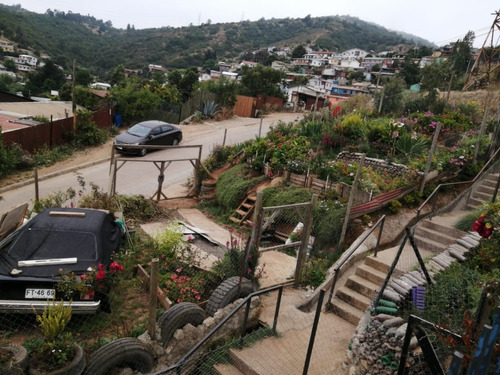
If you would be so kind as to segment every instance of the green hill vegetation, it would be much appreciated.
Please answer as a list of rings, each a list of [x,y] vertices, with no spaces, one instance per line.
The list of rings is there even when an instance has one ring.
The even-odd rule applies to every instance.
[[[360,48],[369,51],[381,51],[402,43],[412,43],[410,39],[380,26],[347,16],[334,16],[313,18],[309,16],[299,19],[261,19],[255,22],[246,21],[234,23],[206,24],[176,28],[166,27],[137,30],[130,25],[125,29],[115,29],[110,21],[105,22],[90,16],[84,16],[76,13],[47,10],[45,14],[39,14],[23,10],[20,5],[12,6],[0,5],[0,29],[3,38],[17,44],[18,48],[30,50],[39,56],[48,55],[57,64],[69,70],[74,59],[79,65],[88,69],[95,75],[105,78],[113,68],[120,64],[131,69],[146,69],[148,64],[155,64],[170,68],[183,68],[191,66],[202,66],[207,59],[222,60],[241,59],[247,57],[251,57],[256,50],[269,47],[287,47],[291,49],[302,44],[307,45],[316,50],[341,51],[352,48]],[[417,36],[413,41],[422,41]]]

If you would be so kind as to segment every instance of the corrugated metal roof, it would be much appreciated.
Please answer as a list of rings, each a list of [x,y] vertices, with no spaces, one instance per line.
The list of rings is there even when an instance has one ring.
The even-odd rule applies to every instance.
[[[4,102],[0,103],[0,116],[8,116],[17,119],[31,116],[35,117],[36,116],[45,117],[49,119],[52,117],[54,121],[64,118],[72,117],[72,102],[52,101],[50,102]]]

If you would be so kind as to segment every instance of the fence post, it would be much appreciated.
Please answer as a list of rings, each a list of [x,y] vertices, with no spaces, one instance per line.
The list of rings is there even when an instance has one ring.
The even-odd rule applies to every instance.
[[[352,205],[354,196],[354,192],[357,185],[357,181],[358,181],[365,158],[366,154],[362,154],[354,180],[351,189],[347,205],[346,210],[344,221],[341,234],[339,241],[339,246],[343,243],[349,220],[350,212]]]
[[[149,291],[149,320],[148,333],[153,341],[156,337],[156,321],[157,299],[158,280],[159,268],[159,258],[154,258],[151,262],[151,269]]]
[[[34,171],[34,176],[35,194],[35,202],[38,202],[39,200],[39,183],[38,174],[38,170],[35,166]]]
[[[324,289],[321,289],[313,324],[311,332],[311,335],[308,347],[305,364],[304,363],[303,375],[307,375],[311,356],[314,344],[317,329],[321,312],[325,291]]]
[[[438,138],[441,128],[441,124],[439,121],[436,126],[428,158],[424,171],[420,185],[419,190],[422,193],[424,189],[425,185],[425,181],[431,165],[433,156],[435,151]]]
[[[302,236],[302,241],[297,258],[297,263],[295,273],[295,283],[296,285],[300,284],[302,277],[302,269],[304,268],[307,252],[312,225],[313,220],[312,218],[313,214],[313,210],[318,198],[317,194],[313,194],[308,210],[306,218],[304,225]]]
[[[259,130],[258,137],[260,140],[261,136],[261,133],[263,121],[263,118],[261,118],[260,121]]]
[[[224,147],[226,142],[227,133],[227,129],[228,128],[224,129],[224,133],[222,147]]]

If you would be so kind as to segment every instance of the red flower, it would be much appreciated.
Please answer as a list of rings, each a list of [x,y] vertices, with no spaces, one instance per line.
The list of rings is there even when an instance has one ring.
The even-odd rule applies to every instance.
[[[101,269],[100,269],[96,275],[95,278],[95,280],[99,281],[104,279],[105,275],[105,271]]]
[[[486,220],[486,216],[481,216],[473,225],[473,230],[475,231],[484,238],[489,238],[491,235],[493,231],[493,227],[489,223],[485,223],[484,220],[485,218]]]
[[[124,267],[120,264],[116,262],[112,262],[110,265],[111,271],[112,269],[115,273],[119,271],[122,272],[124,271]]]

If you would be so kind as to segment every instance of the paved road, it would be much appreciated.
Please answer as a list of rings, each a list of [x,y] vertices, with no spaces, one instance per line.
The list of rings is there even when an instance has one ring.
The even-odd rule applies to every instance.
[[[226,132],[226,145],[239,143],[258,136],[260,127],[261,135],[265,136],[271,125],[276,125],[280,120],[288,123],[297,119],[299,115],[295,113],[281,113],[269,115],[262,119],[262,128],[260,119],[246,118],[237,118],[225,121],[213,123],[207,123],[202,126],[184,126],[184,138],[180,145],[202,145],[202,160],[208,156],[215,145],[223,143],[225,130]],[[135,161],[125,163],[117,172],[116,192],[122,194],[143,195],[150,198],[157,189],[159,171],[153,163],[144,162],[144,160],[179,159],[196,158],[199,152],[197,148],[182,148],[156,151],[148,154],[143,158],[137,157],[131,159]],[[57,191],[64,191],[72,186],[77,192],[80,188],[76,176],[78,172],[87,184],[87,191],[91,182],[107,192],[110,180],[109,175],[109,161],[101,160],[90,166],[86,166],[47,178],[42,176],[39,186],[39,197],[45,197]],[[187,189],[184,185],[193,173],[193,167],[189,161],[177,161],[170,164],[165,173],[165,179],[163,185],[163,193],[170,198],[186,195]],[[0,193],[3,198],[0,202],[0,212],[4,212],[22,203],[31,202],[35,196],[35,184],[31,182]]]

